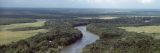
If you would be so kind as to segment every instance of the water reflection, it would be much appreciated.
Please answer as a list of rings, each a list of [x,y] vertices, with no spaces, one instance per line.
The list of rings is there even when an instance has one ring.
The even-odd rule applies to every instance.
[[[73,44],[62,49],[61,53],[81,53],[81,51],[85,46],[94,42],[100,38],[96,35],[86,30],[86,26],[77,26],[79,27],[74,27],[77,29],[81,31],[83,35],[82,39]]]

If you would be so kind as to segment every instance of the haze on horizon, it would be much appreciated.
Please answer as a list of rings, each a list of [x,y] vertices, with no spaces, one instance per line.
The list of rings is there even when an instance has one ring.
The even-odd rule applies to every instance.
[[[0,0],[0,7],[12,7],[27,8],[109,8],[124,9],[160,9],[160,0]]]

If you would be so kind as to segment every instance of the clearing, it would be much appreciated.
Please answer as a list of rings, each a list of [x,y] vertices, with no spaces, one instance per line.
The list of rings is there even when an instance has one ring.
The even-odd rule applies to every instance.
[[[145,33],[147,35],[154,37],[156,39],[160,39],[160,26],[141,26],[139,27],[120,27],[118,28],[124,29],[129,32],[134,32],[141,33]]]
[[[44,33],[48,31],[49,30],[43,29],[32,30],[24,31],[8,31],[8,29],[22,28],[29,27],[40,27],[44,25],[45,21],[36,21],[38,22],[30,23],[21,23],[17,24],[3,25],[0,26],[1,30],[0,31],[0,45],[7,44],[12,43],[10,42],[15,42],[19,40],[25,39],[33,36],[39,33],[39,32],[43,33],[42,32]]]

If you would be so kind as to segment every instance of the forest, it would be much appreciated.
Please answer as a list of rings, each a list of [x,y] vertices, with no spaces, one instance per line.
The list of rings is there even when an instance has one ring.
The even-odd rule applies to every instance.
[[[16,18],[18,19],[12,18],[0,18],[0,25],[6,25],[16,23],[22,23],[35,22],[36,20],[25,18]]]
[[[122,12],[118,13],[114,12],[116,10],[108,10],[108,11],[101,9],[102,10],[93,9],[95,10],[85,9],[38,9],[40,10],[34,9],[0,9],[0,53],[60,53],[62,49],[75,43],[80,40],[84,37],[82,33],[82,32],[77,29],[75,29],[75,27],[80,26],[86,26],[88,31],[100,37],[100,39],[88,45],[82,49],[82,53],[160,53],[160,38],[159,33],[160,35],[159,29],[158,31],[160,24],[160,18],[156,16],[148,16],[152,14],[156,15],[160,12],[149,11],[127,10],[133,12]],[[101,17],[106,17],[117,17],[119,18],[109,19],[97,19]],[[85,17],[93,18],[94,17],[98,17],[94,19],[80,19]],[[11,14],[3,13],[9,10]],[[73,12],[67,11],[69,10],[73,10]],[[146,17],[142,15],[147,15],[147,17]],[[25,12],[27,11],[28,13]],[[144,30],[141,29],[146,29]]]
[[[26,39],[11,43],[12,44],[2,45],[0,47],[0,53],[47,53],[45,52],[54,53],[58,53],[61,48],[70,44],[74,43],[74,42],[82,37],[82,34],[77,30],[73,28],[73,25],[62,20],[50,20],[44,23],[46,24],[41,28],[43,28],[48,29],[49,31],[45,33],[39,33],[34,36],[27,38]],[[32,30],[34,29],[27,28],[26,29],[22,29],[23,30]],[[20,30],[20,29],[16,29],[16,30]]]
[[[129,32],[123,29],[119,28],[120,27],[132,26],[133,27],[149,26],[151,25],[155,26],[159,25],[159,22],[156,20],[159,20],[159,18],[121,18],[113,20],[112,19],[113,22],[100,23],[96,23],[90,24],[87,26],[87,29],[92,32],[99,35],[100,36],[100,40],[99,40],[92,44],[87,46],[84,50],[83,48],[83,53],[158,53],[160,52],[159,39],[155,39],[151,36],[147,36],[151,34],[142,33],[130,32]],[[145,20],[151,20],[151,21],[146,23]],[[120,20],[122,19],[123,21]],[[154,30],[153,28],[152,30]]]

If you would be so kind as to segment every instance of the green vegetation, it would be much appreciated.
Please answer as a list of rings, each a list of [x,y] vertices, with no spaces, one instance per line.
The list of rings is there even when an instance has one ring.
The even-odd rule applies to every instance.
[[[88,9],[90,8],[85,9],[79,8],[81,9],[75,8],[51,8],[53,9],[49,8],[3,8],[5,9],[1,8],[0,9],[0,16],[1,14],[0,18],[9,18],[7,17],[16,18],[35,18],[40,19],[38,18],[51,19],[64,19],[68,18],[66,19],[70,18],[73,19],[71,18],[84,17],[97,17],[106,16],[121,17],[130,16],[145,17],[160,17],[160,13],[159,10],[151,9],[153,10],[149,9],[145,10],[143,8],[143,10],[127,9],[123,10],[125,9],[100,9],[94,8]]]
[[[8,31],[22,31],[35,30],[42,29],[44,27],[27,27],[23,28],[20,28],[8,29]]]
[[[144,33],[160,33],[160,26],[141,26],[139,27],[120,27],[118,28],[125,29],[127,31],[131,32]]]
[[[115,26],[110,27],[111,25],[108,26],[108,25],[103,26],[102,24],[100,27],[99,23],[97,26],[97,24],[93,24],[92,26],[92,24],[88,26],[88,30],[97,34],[100,35],[101,39],[94,43],[95,44],[90,45],[84,49],[84,53],[95,53],[93,52],[98,53],[150,53],[154,51],[155,49],[154,50],[155,46],[154,43],[155,43],[153,38],[142,34],[131,32],[127,32],[121,29],[114,27]],[[93,28],[90,28],[91,27]]]
[[[132,32],[129,32],[123,29],[117,27],[130,27],[132,26],[137,27],[144,26],[159,25],[160,24],[159,22],[160,18],[118,18],[116,19],[111,19],[107,20],[95,19],[89,20],[91,19],[55,19],[46,21],[45,23],[43,22],[40,24],[44,23],[44,25],[43,27],[39,27],[42,25],[37,25],[34,27],[29,26],[27,27],[23,27],[25,24],[22,26],[17,27],[5,28],[1,27],[3,32],[3,30],[18,31],[16,32],[21,31],[35,30],[39,29],[44,28],[48,30],[48,32],[44,33],[39,33],[29,38],[14,42],[8,45],[4,45],[0,46],[0,53],[22,53],[59,53],[60,50],[64,47],[69,45],[73,43],[82,37],[82,36],[81,32],[73,28],[76,26],[89,24],[87,26],[87,30],[96,34],[100,36],[100,40],[99,40],[92,44],[87,46],[88,47],[84,48],[83,53],[157,53],[155,52],[159,53],[160,51],[160,43],[159,39],[154,39],[154,38],[150,36],[146,36],[150,34],[148,34]],[[30,25],[34,26],[35,24],[28,24],[26,25]],[[145,22],[146,20],[151,22]],[[17,26],[15,25],[10,25],[13,26]],[[154,35],[153,33],[152,35]]]
[[[80,39],[82,36],[81,32],[73,28],[76,26],[83,25],[87,25],[87,30],[96,34],[100,36],[100,40],[99,40],[92,44],[87,46],[88,47],[84,48],[83,53],[160,53],[160,41],[159,30],[160,20],[159,16],[160,12],[157,11],[159,10],[129,10],[107,9],[108,10],[102,9],[80,9],[74,8],[76,9],[58,9],[60,8],[53,9],[47,8],[43,9],[31,8],[4,8],[0,9],[0,53],[59,53],[59,52],[64,46],[68,46],[69,45]],[[50,21],[39,21],[35,20],[38,18],[39,19],[46,19]],[[87,19],[93,17],[95,18],[98,17],[97,19]],[[80,20],[75,18],[80,17]],[[119,11],[121,12],[117,12],[117,10]],[[134,16],[136,17],[131,17]],[[121,27],[123,28],[118,28]],[[152,30],[155,29],[157,30]]]
[[[43,27],[44,28],[49,30],[48,32],[44,33],[39,33],[34,36],[33,36],[29,38],[18,41],[8,45],[4,45],[0,46],[0,53],[58,53],[62,47],[63,48],[65,46],[69,45],[73,43],[82,37],[82,34],[80,33],[81,32],[73,28],[74,25],[67,21],[63,20],[52,20],[45,22],[45,23]]]
[[[160,26],[141,26],[139,27],[120,27],[118,28],[124,29],[129,32],[133,32],[142,33],[146,34],[146,35],[154,37],[156,39],[160,39]]]
[[[44,21],[37,21],[39,22],[27,23],[21,23],[6,25],[0,25],[1,29],[0,34],[0,45],[6,44],[10,44],[10,43],[18,41],[24,39],[31,37],[39,33],[40,32],[47,32],[47,30],[46,29],[42,29],[43,24],[44,26]],[[8,22],[7,20],[6,22]]]
[[[139,27],[144,26],[159,25],[160,23],[158,22],[159,18],[116,18],[118,19],[108,20],[108,22],[102,22],[90,24],[87,26],[87,30],[88,30],[100,36],[100,40],[99,40],[83,49],[84,50],[83,53],[158,53],[160,52],[160,48],[159,43],[160,43],[159,39],[155,39],[151,36],[148,36],[151,34],[141,33],[137,33],[136,31],[134,32],[129,32],[123,29],[122,29],[118,27]],[[149,22],[145,22],[145,20],[153,20]],[[152,26],[153,27],[148,27],[148,29],[154,27]],[[148,31],[147,29],[143,29],[141,30],[146,30]],[[129,28],[128,28],[126,29],[131,29]],[[154,34],[153,34],[151,35],[156,35]],[[139,29],[141,31],[139,28],[136,29]],[[150,31],[152,30],[148,30]]]
[[[0,18],[0,25],[5,25],[18,23],[26,23],[31,22],[35,22],[37,21],[33,19],[23,18]]]
[[[40,31],[42,33],[43,31],[43,33],[48,31],[44,29],[37,29],[39,30],[35,30],[23,31],[0,31],[0,45],[7,44],[18,41],[24,39],[31,37],[39,33]]]
[[[32,27],[40,27],[44,25],[45,21],[36,21],[38,22],[30,23],[20,23],[7,25],[2,25],[0,26],[1,30],[6,30],[19,28]]]

